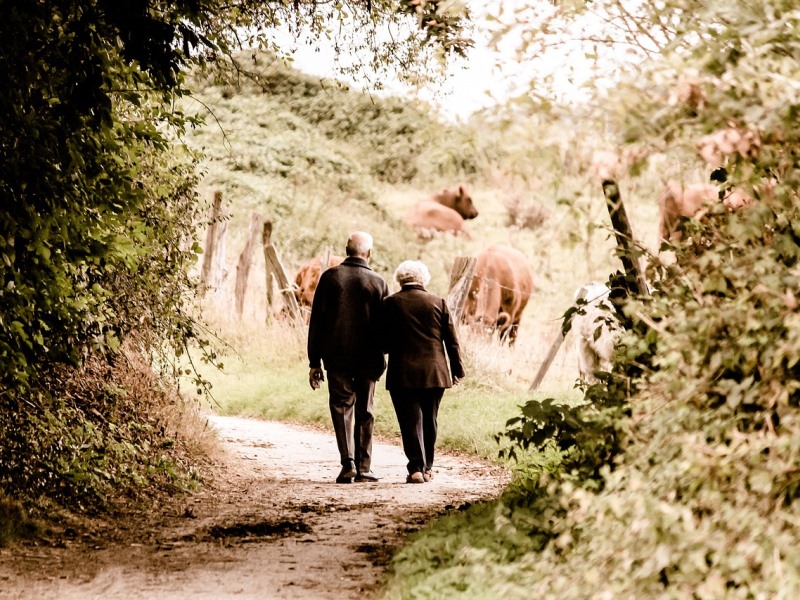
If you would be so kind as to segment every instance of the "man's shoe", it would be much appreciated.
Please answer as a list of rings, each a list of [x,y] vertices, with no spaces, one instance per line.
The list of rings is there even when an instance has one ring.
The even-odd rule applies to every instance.
[[[350,461],[349,465],[344,465],[336,479],[336,483],[351,483],[353,479],[356,475],[356,470],[354,462]]]
[[[433,474],[432,470],[425,470],[423,474],[424,481],[427,482],[431,481],[433,478]]]
[[[422,472],[418,471],[411,473],[407,476],[406,481],[408,483],[418,483],[420,484],[425,482],[425,480]]]
[[[371,471],[367,471],[358,473],[355,477],[355,482],[376,482],[381,478]]]

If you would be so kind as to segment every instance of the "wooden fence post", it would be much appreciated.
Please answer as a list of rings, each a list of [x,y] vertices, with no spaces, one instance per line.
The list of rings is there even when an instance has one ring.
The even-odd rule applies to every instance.
[[[563,327],[560,327],[556,336],[551,344],[550,348],[531,385],[528,391],[535,391],[538,387],[549,369],[559,349],[565,338],[563,331]],[[576,301],[585,299],[587,292],[586,286],[582,286],[579,291]]]
[[[622,201],[617,183],[613,180],[607,180],[602,181],[603,192],[617,243],[617,254],[622,262],[629,285],[633,287],[632,292],[641,295],[649,294],[645,278],[640,266],[634,240],[633,232]]]
[[[267,249],[271,242],[271,237],[273,226],[272,220],[266,220],[263,225],[262,234],[262,242],[265,260],[265,274],[266,292],[267,314],[267,321],[271,320],[273,301],[274,303],[274,286],[277,279],[271,268],[267,255]]]
[[[330,247],[326,246],[321,256],[320,261],[320,275],[329,268],[330,264],[330,260],[332,253]]]
[[[290,314],[291,318],[298,322],[302,322],[301,312],[293,289],[286,274],[285,270],[277,254],[277,252],[271,240],[271,235],[273,226],[272,221],[267,220],[263,226],[262,239],[265,261],[265,268],[267,284],[267,319],[271,316],[272,296],[272,282],[273,278],[277,281],[279,289]]]
[[[535,391],[543,379],[556,356],[559,349],[565,338],[561,329],[559,329],[558,333],[551,344],[550,348],[531,385],[528,391]]]
[[[464,307],[473,277],[477,261],[476,257],[468,257],[460,256],[455,259],[451,273],[447,303],[455,323],[460,322]]]
[[[208,288],[216,288],[220,286],[224,277],[225,257],[225,236],[227,225],[226,215],[222,207],[222,192],[218,190],[214,194],[209,227],[207,231],[205,248],[203,254],[200,278],[201,283],[200,290],[200,296],[204,295]]]
[[[235,293],[236,310],[239,317],[243,315],[244,300],[251,263],[253,251],[258,241],[259,235],[262,235],[262,228],[263,218],[259,213],[253,212],[251,215],[251,220],[248,239],[244,249],[240,255],[237,266]]]

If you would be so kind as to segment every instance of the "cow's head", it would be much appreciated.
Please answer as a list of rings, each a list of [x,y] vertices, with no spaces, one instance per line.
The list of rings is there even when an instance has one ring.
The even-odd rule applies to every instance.
[[[432,197],[433,200],[445,206],[454,210],[464,219],[472,219],[478,216],[478,212],[469,194],[464,185],[460,185],[455,189],[444,188],[437,194]]]
[[[318,279],[315,278],[305,282],[303,285],[295,290],[295,295],[298,301],[298,305],[302,308],[304,308],[310,312],[315,292],[318,285]]]
[[[495,328],[498,333],[501,342],[507,342],[511,345],[514,344],[517,334],[517,326],[512,322],[511,315],[505,311],[501,311],[497,317],[495,325]]]
[[[306,305],[305,300],[303,296],[302,291],[296,282],[291,282],[289,285],[289,289],[293,294],[297,303],[300,313],[306,324],[308,323],[310,316],[310,305]],[[292,317],[292,313],[288,303],[284,301],[279,311],[275,315],[281,319],[288,319]]]
[[[497,327],[497,319],[495,315],[487,314],[485,308],[485,302],[481,294],[480,278],[475,277],[466,298],[462,314],[462,323],[466,325],[477,334],[482,334],[491,337]]]
[[[472,219],[478,216],[478,212],[468,192],[464,186],[460,184],[454,195],[454,209],[465,219]]]

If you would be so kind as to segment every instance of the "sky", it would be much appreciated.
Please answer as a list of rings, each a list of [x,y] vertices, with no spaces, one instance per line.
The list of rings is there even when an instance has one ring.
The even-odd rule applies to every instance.
[[[445,116],[454,120],[465,119],[477,110],[494,105],[498,100],[506,97],[501,71],[495,66],[495,62],[488,49],[475,49],[470,55],[469,64],[455,64],[449,68],[446,78],[434,87],[427,87],[416,90],[397,81],[383,81],[386,93],[403,96],[407,95],[417,97],[439,108]],[[337,73],[332,56],[324,56],[302,47],[294,56],[294,67],[304,72],[323,77],[342,80],[356,87],[361,87],[357,82]]]
[[[439,108],[444,117],[456,121],[466,118],[475,111],[494,105],[529,89],[528,83],[533,72],[540,78],[551,77],[554,81],[554,88],[562,101],[586,100],[587,92],[580,86],[594,75],[591,65],[584,55],[584,47],[562,40],[560,45],[539,56],[529,57],[520,63],[517,51],[519,37],[507,36],[499,47],[491,48],[490,33],[485,28],[487,11],[495,15],[499,7],[505,10],[507,17],[512,9],[527,5],[533,6],[525,15],[525,19],[536,19],[549,10],[555,10],[550,3],[525,2],[521,0],[467,0],[470,5],[475,22],[478,26],[472,36],[476,46],[470,49],[467,61],[457,57],[451,60],[446,77],[437,86],[414,90],[396,81],[383,81],[386,92],[395,95],[417,97]],[[360,83],[344,76],[337,71],[333,52],[329,49],[316,49],[300,44],[294,55],[294,66],[304,72],[323,77],[341,80],[357,88],[363,87]],[[596,28],[598,19],[590,14],[579,27]],[[286,37],[284,48],[293,45]]]
[[[387,93],[401,96],[408,95],[417,97],[439,108],[445,117],[455,121],[466,118],[475,111],[491,106],[507,98],[513,85],[510,81],[518,80],[523,67],[513,59],[513,46],[507,43],[497,52],[489,47],[489,33],[476,31],[473,37],[476,46],[469,50],[468,61],[457,57],[451,60],[446,77],[434,87],[415,89],[402,85],[398,80],[382,82]],[[344,81],[358,88],[363,86],[359,83],[337,72],[333,50],[323,48],[317,49],[300,44],[293,55],[295,68],[309,74]],[[478,5],[477,10],[483,10]]]

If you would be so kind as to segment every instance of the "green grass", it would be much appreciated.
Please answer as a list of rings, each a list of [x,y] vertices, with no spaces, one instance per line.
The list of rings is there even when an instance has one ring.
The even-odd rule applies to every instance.
[[[411,544],[399,552],[393,563],[393,577],[381,596],[387,600],[461,598],[492,600],[496,598],[530,598],[530,591],[520,594],[524,589],[518,582],[525,574],[518,571],[518,561],[529,553],[533,555],[541,549],[543,540],[529,534],[528,527],[537,520],[532,509],[520,508],[511,513],[502,503],[488,502],[476,505],[465,511],[453,512],[436,520],[423,530],[411,536]]]
[[[225,367],[222,371],[206,366],[201,371],[212,386],[212,408],[221,414],[240,415],[318,425],[330,429],[327,389],[311,390],[307,382],[308,370],[305,355],[305,327],[295,328],[285,323],[271,325],[252,326],[230,337],[240,350],[220,357]],[[506,371],[512,351],[495,343],[482,343],[479,350],[469,346],[464,347],[468,376],[463,383],[446,392],[440,410],[440,448],[469,453],[496,460],[499,448],[493,437],[503,430],[507,420],[519,414],[519,406],[530,398],[524,382],[508,375]],[[385,379],[378,381],[375,397],[376,435],[397,439],[399,430],[389,395],[385,388]],[[575,391],[561,389],[559,398],[566,399],[579,397]],[[477,363],[477,356],[482,357],[483,363]]]

